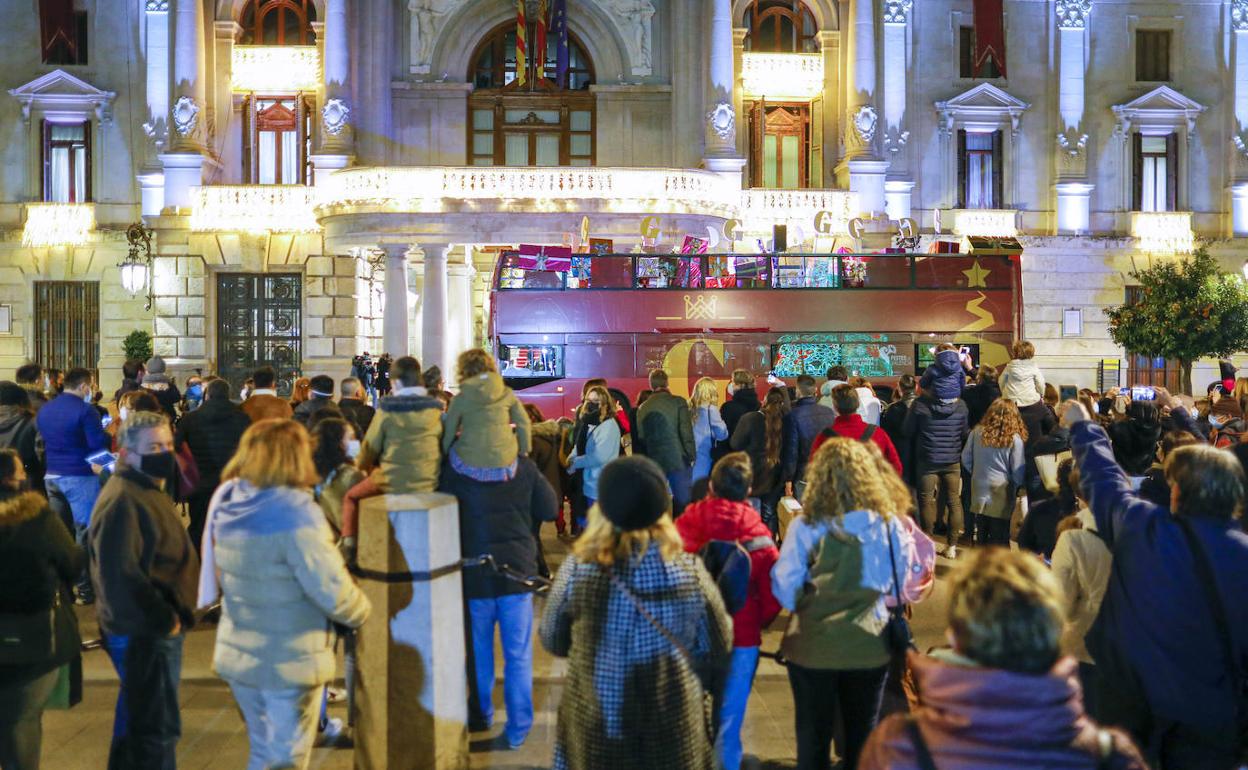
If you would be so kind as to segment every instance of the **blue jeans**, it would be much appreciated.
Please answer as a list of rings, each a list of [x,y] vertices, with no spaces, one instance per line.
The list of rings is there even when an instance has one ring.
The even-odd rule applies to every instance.
[[[665,473],[670,488],[673,500],[673,517],[677,516],[689,505],[692,492],[692,469],[686,466],[685,468]]]
[[[485,724],[491,724],[493,717],[492,693],[495,679],[494,644],[494,627],[499,626],[504,660],[504,699],[507,711],[506,737],[511,745],[518,745],[525,740],[533,724],[532,680],[533,676],[533,596],[529,592],[484,599],[469,599],[469,608],[476,700]]]
[[[176,747],[181,731],[178,689],[181,670],[184,637],[180,634],[172,637],[103,635],[104,646],[118,674],[121,685],[116,706],[113,736],[107,770],[174,770],[176,766]]]
[[[739,770],[743,753],[740,733],[746,713],[748,701],[759,658],[759,647],[737,647],[733,650],[724,684],[719,714],[719,727],[716,739],[716,752],[720,760],[723,770]]]
[[[51,504],[55,506],[68,504],[70,513],[69,520],[76,543],[89,553],[88,544],[88,530],[92,511],[100,491],[99,477],[93,476],[72,476],[46,477],[45,484]],[[83,571],[76,582],[77,595],[85,600],[95,596],[90,582],[89,565],[84,565]]]

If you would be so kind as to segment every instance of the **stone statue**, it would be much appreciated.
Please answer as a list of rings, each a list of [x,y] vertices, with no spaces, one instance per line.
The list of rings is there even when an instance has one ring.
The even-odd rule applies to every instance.
[[[648,0],[604,0],[604,6],[625,25],[620,30],[625,34],[632,58],[632,71],[634,75],[649,75],[652,70],[652,18],[656,12],[654,5]]]
[[[431,61],[438,34],[454,6],[452,0],[409,0],[408,9],[411,16],[410,50],[411,58],[411,71],[419,73],[428,73],[431,68]]]

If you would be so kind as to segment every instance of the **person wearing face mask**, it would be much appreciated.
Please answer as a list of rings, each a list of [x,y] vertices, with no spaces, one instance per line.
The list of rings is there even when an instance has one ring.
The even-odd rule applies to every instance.
[[[119,454],[116,470],[99,494],[89,531],[88,550],[92,581],[98,597],[98,620],[105,648],[121,681],[108,766],[110,770],[137,768],[174,768],[176,761],[176,744],[181,731],[178,697],[184,634],[193,624],[200,563],[172,500],[163,487],[175,469],[174,437],[167,418],[160,413],[140,412],[130,415],[118,431]]]
[[[353,462],[359,453],[361,444],[353,426],[343,418],[329,417],[319,421],[312,430],[313,450],[313,460],[320,480],[314,490],[316,499],[332,529],[336,539],[341,538],[342,522],[342,501],[347,491],[366,477]],[[354,561],[354,554],[347,554],[349,561]]]
[[[100,482],[87,459],[110,448],[110,440],[103,428],[100,414],[91,403],[91,372],[83,368],[75,368],[66,373],[63,392],[45,404],[36,415],[36,425],[44,441],[46,465],[45,483],[52,506],[72,528],[79,545],[85,545],[93,508],[100,491]],[[76,584],[77,602],[88,605],[94,601],[91,583],[85,570]]]
[[[205,389],[203,406],[187,413],[177,425],[176,444],[179,448],[187,446],[198,470],[199,482],[188,498],[190,521],[188,532],[193,544],[199,548],[210,500],[220,482],[221,472],[237,449],[242,436],[252,421],[240,407],[231,402],[229,382],[219,379],[209,380]]]
[[[1,449],[0,454],[0,623],[4,624],[6,641],[25,638],[40,640],[41,650],[17,656],[9,648],[0,652],[0,766],[8,770],[39,770],[42,713],[57,683],[59,668],[68,665],[71,677],[81,678],[80,641],[77,622],[65,592],[85,563],[85,556],[41,495],[26,490],[27,480],[21,459],[14,449]],[[51,639],[47,634],[49,618],[53,619]]]

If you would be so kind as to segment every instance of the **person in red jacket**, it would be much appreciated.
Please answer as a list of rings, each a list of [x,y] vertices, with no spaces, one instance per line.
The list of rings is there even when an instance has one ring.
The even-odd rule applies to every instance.
[[[733,617],[734,649],[719,705],[720,726],[716,741],[716,751],[724,770],[738,770],[742,756],[740,733],[758,661],[762,629],[768,626],[779,613],[780,607],[771,590],[771,569],[780,554],[759,514],[746,500],[753,481],[751,463],[746,452],[734,452],[720,459],[713,467],[710,478],[710,496],[689,506],[675,522],[687,552],[697,552],[711,540],[740,542],[750,553],[751,564],[750,581],[745,604]]]
[[[886,459],[904,479],[903,469],[898,452],[887,433],[873,425],[868,425],[857,412],[859,405],[859,397],[856,389],[848,385],[840,385],[832,390],[833,408],[837,415],[832,425],[824,430],[815,440],[812,445],[811,458],[815,455],[824,442],[833,437],[841,437],[864,441],[869,440],[874,442],[881,451]]]

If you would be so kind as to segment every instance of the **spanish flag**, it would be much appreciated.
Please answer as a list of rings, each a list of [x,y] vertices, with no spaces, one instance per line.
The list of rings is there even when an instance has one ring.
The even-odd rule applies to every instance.
[[[520,86],[524,86],[527,82],[527,56],[526,33],[527,23],[525,13],[525,0],[517,0],[516,60],[516,83]]]
[[[536,48],[535,53],[536,77],[539,81],[546,77],[547,41],[547,23],[548,17],[546,0],[539,0],[538,9],[538,16],[536,24]]]

